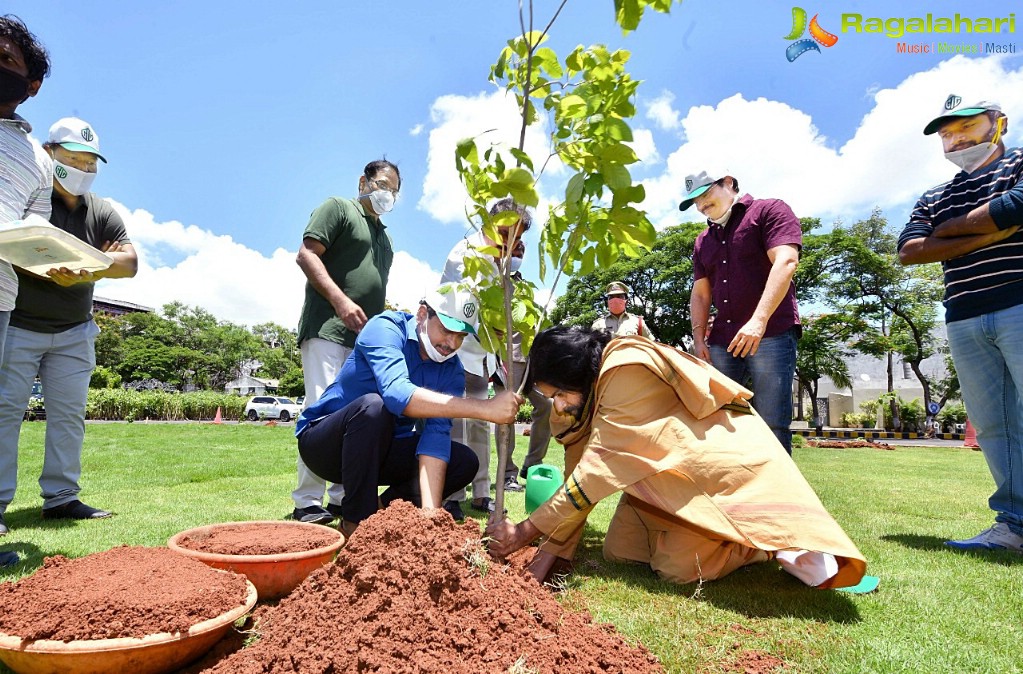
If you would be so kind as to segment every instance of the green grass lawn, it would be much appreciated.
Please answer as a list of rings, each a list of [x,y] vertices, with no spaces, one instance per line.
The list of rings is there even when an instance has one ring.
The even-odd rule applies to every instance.
[[[616,498],[600,504],[590,520],[587,536],[562,599],[567,606],[588,609],[598,621],[613,623],[628,639],[641,641],[660,657],[669,672],[733,671],[741,649],[755,649],[782,659],[784,672],[1020,672],[1023,664],[1023,556],[1006,553],[958,553],[942,545],[948,537],[971,537],[992,522],[985,503],[993,484],[980,453],[960,448],[898,448],[894,450],[797,448],[797,462],[828,508],[868,558],[868,573],[882,578],[877,593],[856,596],[807,588],[770,563],[745,568],[717,582],[680,586],[663,584],[646,568],[604,562],[600,547]],[[116,511],[116,518],[93,522],[41,521],[37,480],[41,465],[44,423],[26,423],[22,429],[18,494],[6,513],[12,534],[0,539],[0,550],[18,550],[25,561],[0,573],[0,581],[16,579],[37,569],[48,555],[81,556],[120,544],[161,545],[179,530],[219,521],[283,518],[290,513],[296,454],[291,426],[121,423],[88,424],[81,497],[89,504]],[[517,521],[524,515],[522,493],[508,494],[509,514]],[[554,444],[547,460],[560,465],[560,449]],[[525,453],[526,439],[518,438],[517,460]]]

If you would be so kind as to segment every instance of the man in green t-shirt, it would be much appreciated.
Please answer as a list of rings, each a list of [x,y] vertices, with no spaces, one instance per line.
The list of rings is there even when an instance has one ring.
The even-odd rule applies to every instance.
[[[368,163],[359,179],[357,198],[330,198],[314,211],[304,232],[297,262],[307,278],[305,298],[297,330],[305,384],[305,407],[312,405],[335,378],[354,346],[356,337],[369,318],[384,310],[386,286],[393,255],[392,245],[381,216],[392,209],[402,181],[397,166],[385,159]],[[341,516],[340,502],[345,492],[340,484],[331,484],[325,508],[322,501],[326,482],[311,472],[299,456],[297,461],[298,484],[292,495],[295,506],[293,518],[299,521],[325,524]]]

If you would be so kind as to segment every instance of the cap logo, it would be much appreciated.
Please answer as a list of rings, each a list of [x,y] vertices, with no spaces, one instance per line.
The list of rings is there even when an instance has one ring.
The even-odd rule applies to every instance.
[[[692,187],[694,182],[692,178],[688,178],[685,180],[686,190],[688,192],[692,191]]]
[[[95,136],[89,127],[82,128],[81,134],[82,138],[87,142],[91,142]]]
[[[465,302],[462,309],[464,317],[471,319],[476,312],[476,307],[475,303],[471,302]]]
[[[67,178],[68,174],[66,170],[65,170],[63,166],[57,166],[55,169],[55,175],[59,178],[63,179]]]
[[[961,96],[954,95],[950,95],[946,100],[944,105],[944,109],[950,111],[954,109],[960,105],[962,100]]]

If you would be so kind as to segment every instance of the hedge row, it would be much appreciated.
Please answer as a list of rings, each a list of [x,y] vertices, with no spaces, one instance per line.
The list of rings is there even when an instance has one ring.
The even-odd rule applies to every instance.
[[[212,420],[220,408],[223,420],[241,420],[248,398],[230,394],[202,391],[184,393],[157,391],[138,391],[111,388],[111,389],[89,389],[86,413],[86,419],[132,421],[148,419],[153,420]]]

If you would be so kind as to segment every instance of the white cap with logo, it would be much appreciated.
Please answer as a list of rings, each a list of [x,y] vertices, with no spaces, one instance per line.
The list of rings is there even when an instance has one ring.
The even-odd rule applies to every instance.
[[[107,160],[99,153],[99,142],[98,135],[87,122],[75,117],[67,117],[59,120],[50,127],[48,143],[60,145],[67,150],[75,152],[87,152],[95,155],[106,164]]]
[[[996,103],[988,101],[980,101],[964,105],[962,97],[952,93],[946,99],[939,115],[928,123],[923,132],[925,136],[935,133],[948,119],[958,117],[967,117],[977,115],[989,111],[1001,112],[1001,107]]]
[[[459,288],[459,284],[451,282],[443,284],[425,298],[424,302],[437,313],[438,318],[446,329],[456,332],[463,332],[476,335],[479,322],[479,302],[475,295],[467,289]]]

